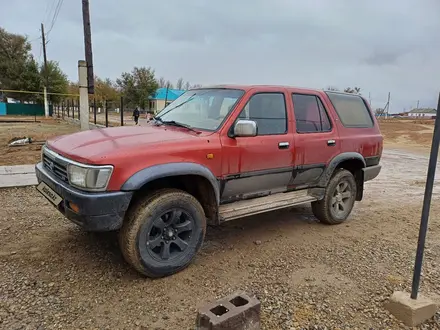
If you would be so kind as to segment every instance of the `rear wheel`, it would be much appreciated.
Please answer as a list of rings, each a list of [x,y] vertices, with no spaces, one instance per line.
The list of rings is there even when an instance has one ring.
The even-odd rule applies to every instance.
[[[326,189],[325,195],[323,199],[312,203],[312,210],[315,216],[322,222],[328,224],[340,224],[346,220],[352,211],[355,201],[357,188],[355,179],[352,173],[343,169],[339,169],[330,180]]]
[[[172,189],[166,189],[158,191],[142,200],[129,211],[119,235],[120,246],[124,257],[128,263],[141,273],[149,277],[164,277],[179,272],[189,265],[201,247],[206,229],[206,219],[202,206],[193,196],[183,191]]]

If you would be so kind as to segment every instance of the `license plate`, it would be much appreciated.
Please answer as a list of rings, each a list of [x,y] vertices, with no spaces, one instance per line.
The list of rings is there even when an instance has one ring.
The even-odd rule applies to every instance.
[[[52,203],[56,206],[58,206],[62,200],[62,197],[60,196],[48,186],[43,182],[42,182],[37,186],[37,190],[44,196]]]

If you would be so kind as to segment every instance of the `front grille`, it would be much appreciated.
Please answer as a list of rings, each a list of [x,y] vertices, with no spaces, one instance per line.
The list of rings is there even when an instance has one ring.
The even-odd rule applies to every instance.
[[[43,152],[43,159],[42,159],[44,167],[48,170],[54,174],[64,182],[68,182],[67,169],[67,164],[61,160],[51,156],[49,153]]]

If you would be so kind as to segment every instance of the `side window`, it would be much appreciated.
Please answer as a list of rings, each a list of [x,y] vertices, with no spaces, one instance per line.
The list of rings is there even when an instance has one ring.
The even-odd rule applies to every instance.
[[[327,94],[335,109],[342,123],[345,127],[368,128],[373,127],[374,123],[371,114],[362,98],[357,95],[344,94],[340,93],[334,93],[328,92]]]
[[[331,124],[328,115],[320,98],[314,95],[296,94],[292,94],[292,99],[293,103],[296,122],[296,127],[298,133],[305,133],[326,132],[331,131]]]
[[[237,118],[242,119],[247,119],[255,121],[257,123],[258,135],[268,135],[285,134],[287,131],[287,114],[284,94],[280,93],[260,93],[252,96]]]
[[[321,131],[331,131],[331,125],[329,117],[327,112],[320,98],[316,97],[317,100],[320,113],[321,125]]]

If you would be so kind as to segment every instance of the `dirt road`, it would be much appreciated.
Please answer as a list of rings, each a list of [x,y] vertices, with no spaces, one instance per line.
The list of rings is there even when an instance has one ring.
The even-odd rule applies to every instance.
[[[193,329],[197,306],[240,289],[255,293],[262,303],[263,329],[298,329],[309,326],[324,326],[328,329],[401,329],[405,328],[384,310],[383,303],[395,289],[409,290],[414,259],[427,162],[427,156],[396,150],[385,150],[382,163],[385,168],[377,180],[367,184],[365,200],[357,204],[355,211],[347,223],[339,226],[326,226],[316,222],[308,206],[239,220],[217,228],[209,228],[205,245],[194,263],[186,270],[174,276],[154,281],[140,277],[125,264],[119,251],[114,234],[87,234],[65,220],[32,188],[0,190],[0,329]],[[440,210],[438,186],[435,190],[425,261],[422,290],[425,295],[440,293]],[[440,329],[440,314],[435,319],[421,329]]]

